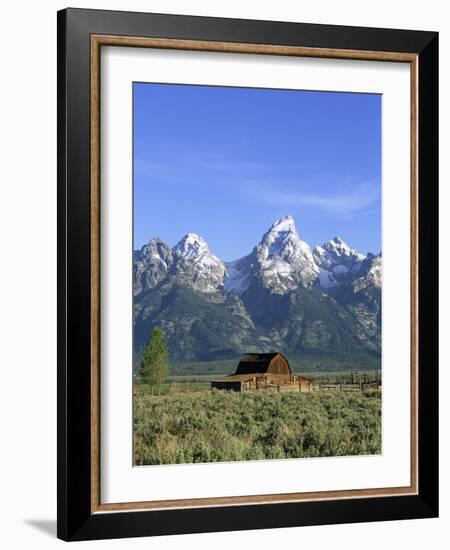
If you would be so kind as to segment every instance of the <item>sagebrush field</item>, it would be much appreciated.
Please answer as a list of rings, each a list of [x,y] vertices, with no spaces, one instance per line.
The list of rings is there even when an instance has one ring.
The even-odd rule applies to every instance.
[[[230,461],[379,454],[381,450],[381,391],[351,392],[270,393],[256,392],[240,393],[204,390],[195,392],[177,393],[159,396],[141,393],[134,396],[134,461],[136,465],[219,462]]]

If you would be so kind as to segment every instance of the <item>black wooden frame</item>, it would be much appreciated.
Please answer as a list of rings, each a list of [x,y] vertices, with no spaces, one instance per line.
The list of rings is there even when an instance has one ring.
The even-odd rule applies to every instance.
[[[58,538],[76,540],[235,530],[433,517],[438,515],[438,148],[438,34],[430,32],[305,24],[76,9],[67,9],[58,13]],[[419,366],[419,414],[418,423],[419,445],[419,495],[333,500],[138,511],[91,514],[91,468],[90,275],[90,40],[91,34],[181,39],[408,53],[418,54],[419,68],[418,109],[419,167]]]

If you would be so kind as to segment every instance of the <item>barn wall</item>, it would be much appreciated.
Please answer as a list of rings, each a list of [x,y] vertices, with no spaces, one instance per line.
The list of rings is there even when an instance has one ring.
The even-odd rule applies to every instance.
[[[288,363],[286,359],[281,355],[276,355],[272,360],[269,366],[268,372],[275,374],[290,374],[290,368]]]

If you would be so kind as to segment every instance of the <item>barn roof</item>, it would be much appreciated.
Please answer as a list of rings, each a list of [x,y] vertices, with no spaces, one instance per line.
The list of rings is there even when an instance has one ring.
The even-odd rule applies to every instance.
[[[278,352],[272,353],[247,353],[243,355],[239,363],[235,373],[237,375],[255,373],[267,373],[270,364],[273,359],[278,355],[283,355]]]

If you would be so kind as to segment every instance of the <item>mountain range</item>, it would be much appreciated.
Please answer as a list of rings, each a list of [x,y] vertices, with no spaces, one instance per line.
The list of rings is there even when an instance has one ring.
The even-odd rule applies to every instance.
[[[245,352],[261,352],[277,350],[292,356],[319,353],[363,353],[379,356],[381,351],[381,297],[382,255],[363,254],[347,245],[339,236],[313,248],[300,238],[292,216],[285,216],[274,223],[248,255],[231,262],[224,262],[211,252],[206,241],[196,233],[188,233],[172,248],[156,236],[134,254],[134,351],[137,359],[153,327],[158,326],[163,330],[168,341],[171,361],[208,361],[231,358]]]

